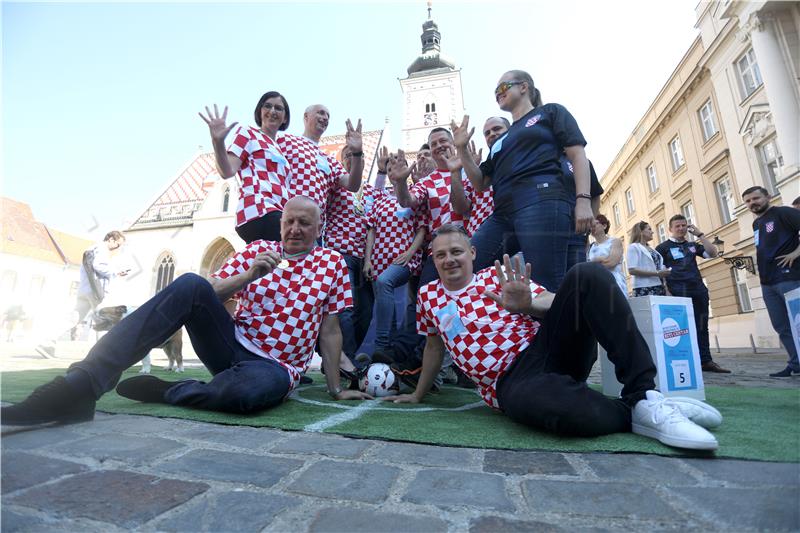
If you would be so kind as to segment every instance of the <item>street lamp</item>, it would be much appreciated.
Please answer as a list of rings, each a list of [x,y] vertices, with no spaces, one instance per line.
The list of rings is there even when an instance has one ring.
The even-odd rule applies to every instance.
[[[726,264],[730,264],[735,268],[739,270],[745,269],[755,275],[756,271],[754,262],[752,256],[740,256],[724,257],[724,246],[725,242],[716,236],[712,243],[718,249],[718,254]]]

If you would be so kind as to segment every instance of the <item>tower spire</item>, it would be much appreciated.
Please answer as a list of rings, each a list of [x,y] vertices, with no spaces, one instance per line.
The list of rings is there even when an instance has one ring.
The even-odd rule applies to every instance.
[[[430,0],[427,1],[428,20],[432,20],[431,19],[432,1]]]

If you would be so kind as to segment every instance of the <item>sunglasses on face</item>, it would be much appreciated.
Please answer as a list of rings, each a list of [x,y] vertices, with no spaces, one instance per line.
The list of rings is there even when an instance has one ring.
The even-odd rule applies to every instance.
[[[502,82],[496,87],[495,92],[496,97],[505,93],[514,86],[522,84],[524,82],[516,81],[507,81],[506,82]]]

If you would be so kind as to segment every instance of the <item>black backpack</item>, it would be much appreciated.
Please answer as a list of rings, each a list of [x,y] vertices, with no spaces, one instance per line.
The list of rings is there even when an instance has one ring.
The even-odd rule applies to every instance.
[[[95,306],[99,304],[104,298],[104,287],[94,269],[93,264],[96,253],[96,249],[94,247],[84,251],[82,258],[82,263],[83,267],[86,272],[91,291],[91,296]]]

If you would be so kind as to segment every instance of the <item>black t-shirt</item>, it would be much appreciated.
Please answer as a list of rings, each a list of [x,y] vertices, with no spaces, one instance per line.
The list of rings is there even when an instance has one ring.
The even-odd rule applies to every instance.
[[[574,200],[574,191],[571,195],[565,188],[562,167],[562,155],[565,147],[578,145],[585,146],[586,142],[574,118],[564,107],[558,104],[550,103],[534,109],[512,124],[508,131],[493,144],[488,159],[480,165],[484,175],[490,176],[494,193],[495,211],[509,213],[543,200],[554,199]]]
[[[678,242],[668,239],[658,245],[656,249],[663,258],[665,267],[673,269],[671,273],[666,279],[670,292],[680,292],[679,289],[698,290],[705,288],[696,260],[697,256],[703,257],[705,253],[705,247],[698,242],[692,242],[686,241]]]
[[[800,243],[800,238],[797,233],[800,229],[800,210],[791,207],[779,206],[769,208],[765,213],[753,221],[754,238],[757,254],[758,271],[761,283],[767,285],[775,284],[783,281],[800,280],[800,259],[796,260],[791,267],[779,268],[776,258],[794,251]]]

